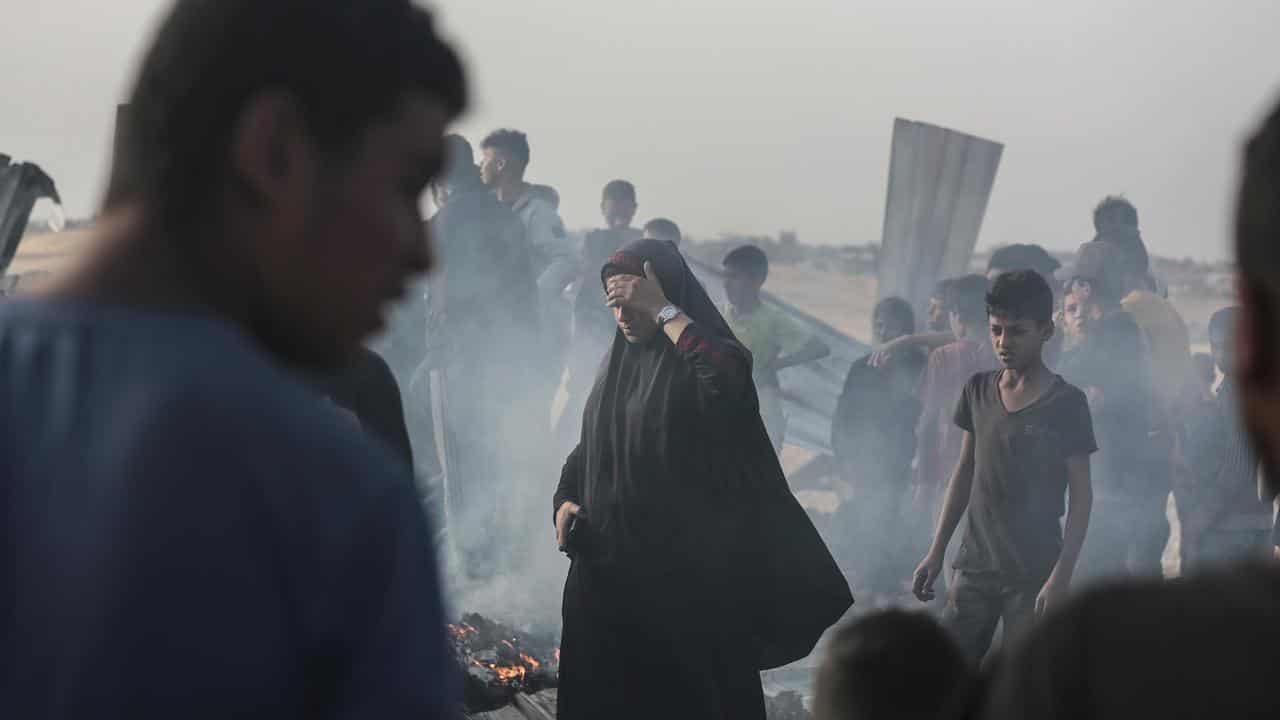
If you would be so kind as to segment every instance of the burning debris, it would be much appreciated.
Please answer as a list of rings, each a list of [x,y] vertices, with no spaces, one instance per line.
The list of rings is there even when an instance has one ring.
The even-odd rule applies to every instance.
[[[453,654],[464,672],[464,702],[470,711],[492,710],[510,704],[519,693],[532,693],[556,686],[559,666],[559,650],[551,637],[538,637],[489,620],[478,614],[472,613],[463,616],[461,622],[448,625]]]

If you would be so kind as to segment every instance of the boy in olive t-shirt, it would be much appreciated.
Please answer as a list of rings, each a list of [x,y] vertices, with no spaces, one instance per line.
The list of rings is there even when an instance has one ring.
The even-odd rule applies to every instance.
[[[1088,402],[1083,392],[1050,371],[1042,361],[1042,349],[1053,333],[1053,295],[1045,280],[1033,272],[1014,272],[997,277],[987,297],[992,346],[1003,367],[996,371],[976,374],[967,384],[956,408],[955,422],[964,432],[962,456],[951,478],[931,549],[915,573],[914,592],[921,601],[931,600],[946,548],[967,508],[968,517],[943,619],[971,661],[979,662],[988,651],[997,625],[1003,621],[1006,637],[1020,630],[1036,617],[1063,602],[1085,536],[1092,499],[1089,456],[1097,450]],[[1065,529],[1058,525],[1065,512]]]

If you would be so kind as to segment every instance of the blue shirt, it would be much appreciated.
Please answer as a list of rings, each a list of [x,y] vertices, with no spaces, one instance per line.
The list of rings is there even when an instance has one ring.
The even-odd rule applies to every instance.
[[[422,717],[453,700],[455,679],[446,654],[439,589],[429,531],[408,471],[318,398],[270,362],[245,335],[220,320],[198,316],[36,301],[0,303],[0,552],[0,717],[140,717]]]

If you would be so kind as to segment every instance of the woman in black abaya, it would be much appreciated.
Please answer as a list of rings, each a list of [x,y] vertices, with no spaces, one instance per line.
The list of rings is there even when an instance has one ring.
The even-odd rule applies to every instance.
[[[763,720],[764,711],[759,672],[807,656],[820,635],[853,603],[847,584],[789,488],[760,418],[748,352],[740,345],[678,252],[663,241],[643,240],[625,246],[602,270],[603,298],[613,309],[619,328],[587,402],[579,444],[566,461],[554,501],[557,538],[573,558],[564,593],[559,702],[560,720],[673,717]]]

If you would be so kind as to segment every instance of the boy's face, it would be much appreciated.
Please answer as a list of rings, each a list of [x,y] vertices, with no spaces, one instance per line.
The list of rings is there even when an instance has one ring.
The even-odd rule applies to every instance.
[[[635,202],[609,197],[605,197],[602,202],[601,209],[607,228],[616,230],[630,227],[637,211],[637,206]]]
[[[887,343],[910,333],[910,331],[900,319],[892,313],[886,312],[877,312],[873,318],[873,341],[877,344]]]
[[[1103,315],[1101,303],[1093,296],[1091,288],[1081,285],[1076,285],[1064,298],[1063,308],[1064,330],[1070,336],[1077,339],[1087,337],[1093,328]]]
[[[480,165],[480,176],[484,185],[491,188],[497,187],[503,180],[510,166],[505,154],[497,148],[489,147],[482,150],[482,157]]]
[[[1016,370],[1027,370],[1041,360],[1043,346],[1053,334],[1053,322],[1042,324],[1027,318],[997,315],[990,315],[989,320],[992,348],[1004,367]]]
[[[948,330],[950,326],[950,321],[949,314],[943,299],[936,297],[931,297],[929,301],[928,311],[929,323],[929,329],[934,332],[944,332]]]
[[[763,284],[763,279],[757,275],[744,269],[730,266],[725,268],[724,286],[729,303],[736,307],[752,303],[756,299]]]

